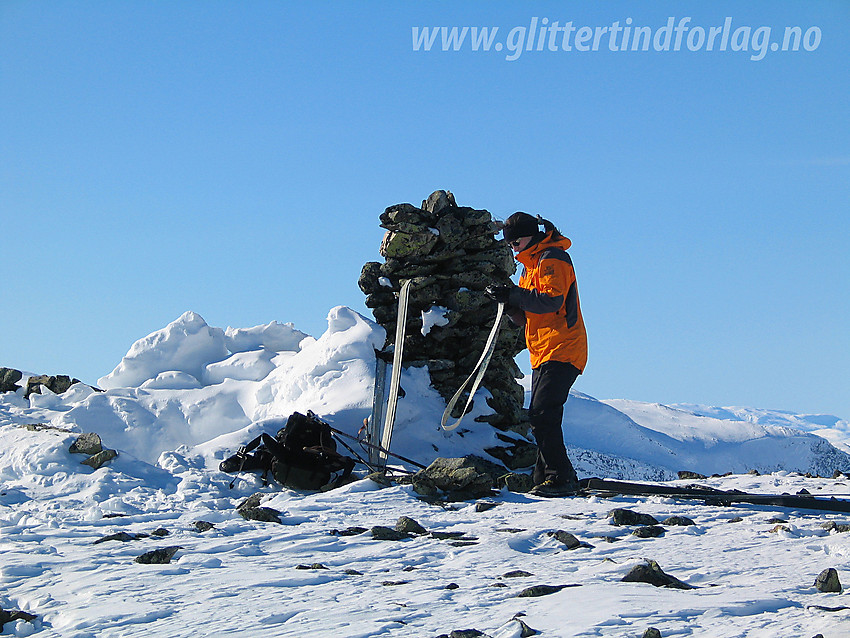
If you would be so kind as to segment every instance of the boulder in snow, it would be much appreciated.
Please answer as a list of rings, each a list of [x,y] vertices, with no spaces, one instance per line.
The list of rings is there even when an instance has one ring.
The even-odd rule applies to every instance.
[[[20,387],[16,384],[22,379],[23,375],[21,371],[3,367],[0,370],[0,393],[11,392],[15,391]]]
[[[646,560],[646,561],[633,567],[621,580],[624,582],[634,582],[647,583],[659,587],[666,587],[680,589],[695,589],[695,587],[665,573],[655,560]]]
[[[615,526],[632,525],[657,525],[658,521],[652,515],[640,513],[624,508],[618,508],[611,511],[608,516],[611,518],[610,524]]]
[[[134,559],[134,562],[142,564],[169,564],[174,555],[183,547],[177,546],[171,546],[150,551],[142,554]]]
[[[822,571],[817,577],[814,583],[814,585],[818,591],[826,593],[841,593],[842,589],[837,570],[833,568],[829,568]]]
[[[73,385],[81,382],[77,379],[73,379],[67,375],[41,375],[37,376],[28,377],[25,398],[33,394],[42,394],[42,387],[55,394],[61,394],[67,391]]]
[[[438,458],[427,468],[418,472],[413,478],[414,491],[424,496],[433,497],[440,491],[444,492],[449,500],[468,500],[489,496],[496,483],[498,476],[505,474],[506,470],[494,463],[473,455],[460,458]]]
[[[102,442],[100,436],[96,433],[84,433],[77,438],[71,445],[68,452],[88,455],[90,456],[98,453],[103,450]]]

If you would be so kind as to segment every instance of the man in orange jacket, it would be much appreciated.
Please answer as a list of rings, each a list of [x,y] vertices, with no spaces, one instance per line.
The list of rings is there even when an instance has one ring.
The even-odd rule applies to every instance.
[[[504,303],[511,319],[519,325],[525,324],[525,337],[531,360],[532,377],[529,419],[539,449],[533,475],[535,486],[530,493],[552,497],[575,494],[578,488],[578,478],[566,452],[562,428],[563,408],[572,385],[584,369],[587,361],[587,336],[581,312],[575,275],[571,259],[566,251],[572,244],[549,221],[518,211],[506,220],[503,230],[504,238],[515,252],[515,257],[524,267],[518,286],[506,285],[489,286],[486,292],[491,298]]]

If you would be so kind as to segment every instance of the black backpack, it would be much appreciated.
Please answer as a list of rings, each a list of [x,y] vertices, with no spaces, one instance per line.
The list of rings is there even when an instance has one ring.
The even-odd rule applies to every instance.
[[[243,471],[262,470],[264,483],[269,472],[280,485],[301,490],[317,490],[329,484],[333,476],[337,483],[349,476],[355,464],[354,459],[339,454],[329,425],[310,411],[305,415],[295,412],[289,417],[285,426],[278,431],[275,437],[263,433],[239,449],[237,453],[220,463],[220,470],[227,473],[235,473]]]

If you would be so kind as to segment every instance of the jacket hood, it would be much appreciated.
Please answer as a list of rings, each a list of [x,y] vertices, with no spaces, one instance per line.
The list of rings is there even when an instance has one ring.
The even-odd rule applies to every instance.
[[[541,240],[533,244],[518,254],[517,259],[526,267],[530,266],[542,252],[550,248],[558,248],[564,250],[571,248],[571,240],[561,235],[555,231],[548,231]]]

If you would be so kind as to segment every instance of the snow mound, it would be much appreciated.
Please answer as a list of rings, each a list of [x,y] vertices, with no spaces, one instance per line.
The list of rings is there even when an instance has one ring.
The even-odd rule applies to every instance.
[[[268,375],[256,389],[251,407],[252,421],[311,410],[322,416],[338,415],[354,409],[360,409],[364,418],[371,405],[374,380],[375,350],[382,348],[387,334],[382,327],[343,305],[330,310],[327,319],[329,328],[319,339],[305,338],[301,343],[301,350],[292,356],[277,359],[278,367]]]
[[[166,326],[135,342],[119,364],[111,373],[98,380],[99,386],[106,390],[123,387],[137,387],[147,380],[156,378],[160,373],[172,371],[182,372],[201,380],[206,366],[211,363],[223,360],[229,355],[224,330],[208,326],[202,317],[196,313],[188,311],[179,318]]]
[[[300,342],[309,335],[298,330],[290,323],[284,324],[276,322],[250,328],[236,329],[229,327],[225,330],[226,345],[229,351],[233,353],[246,352],[261,349],[269,350],[274,352],[291,351],[298,351]]]
[[[216,384],[221,383],[228,379],[259,381],[265,378],[275,367],[271,360],[275,357],[275,352],[263,349],[258,350],[238,352],[223,361],[207,365],[203,376],[206,384]]]

